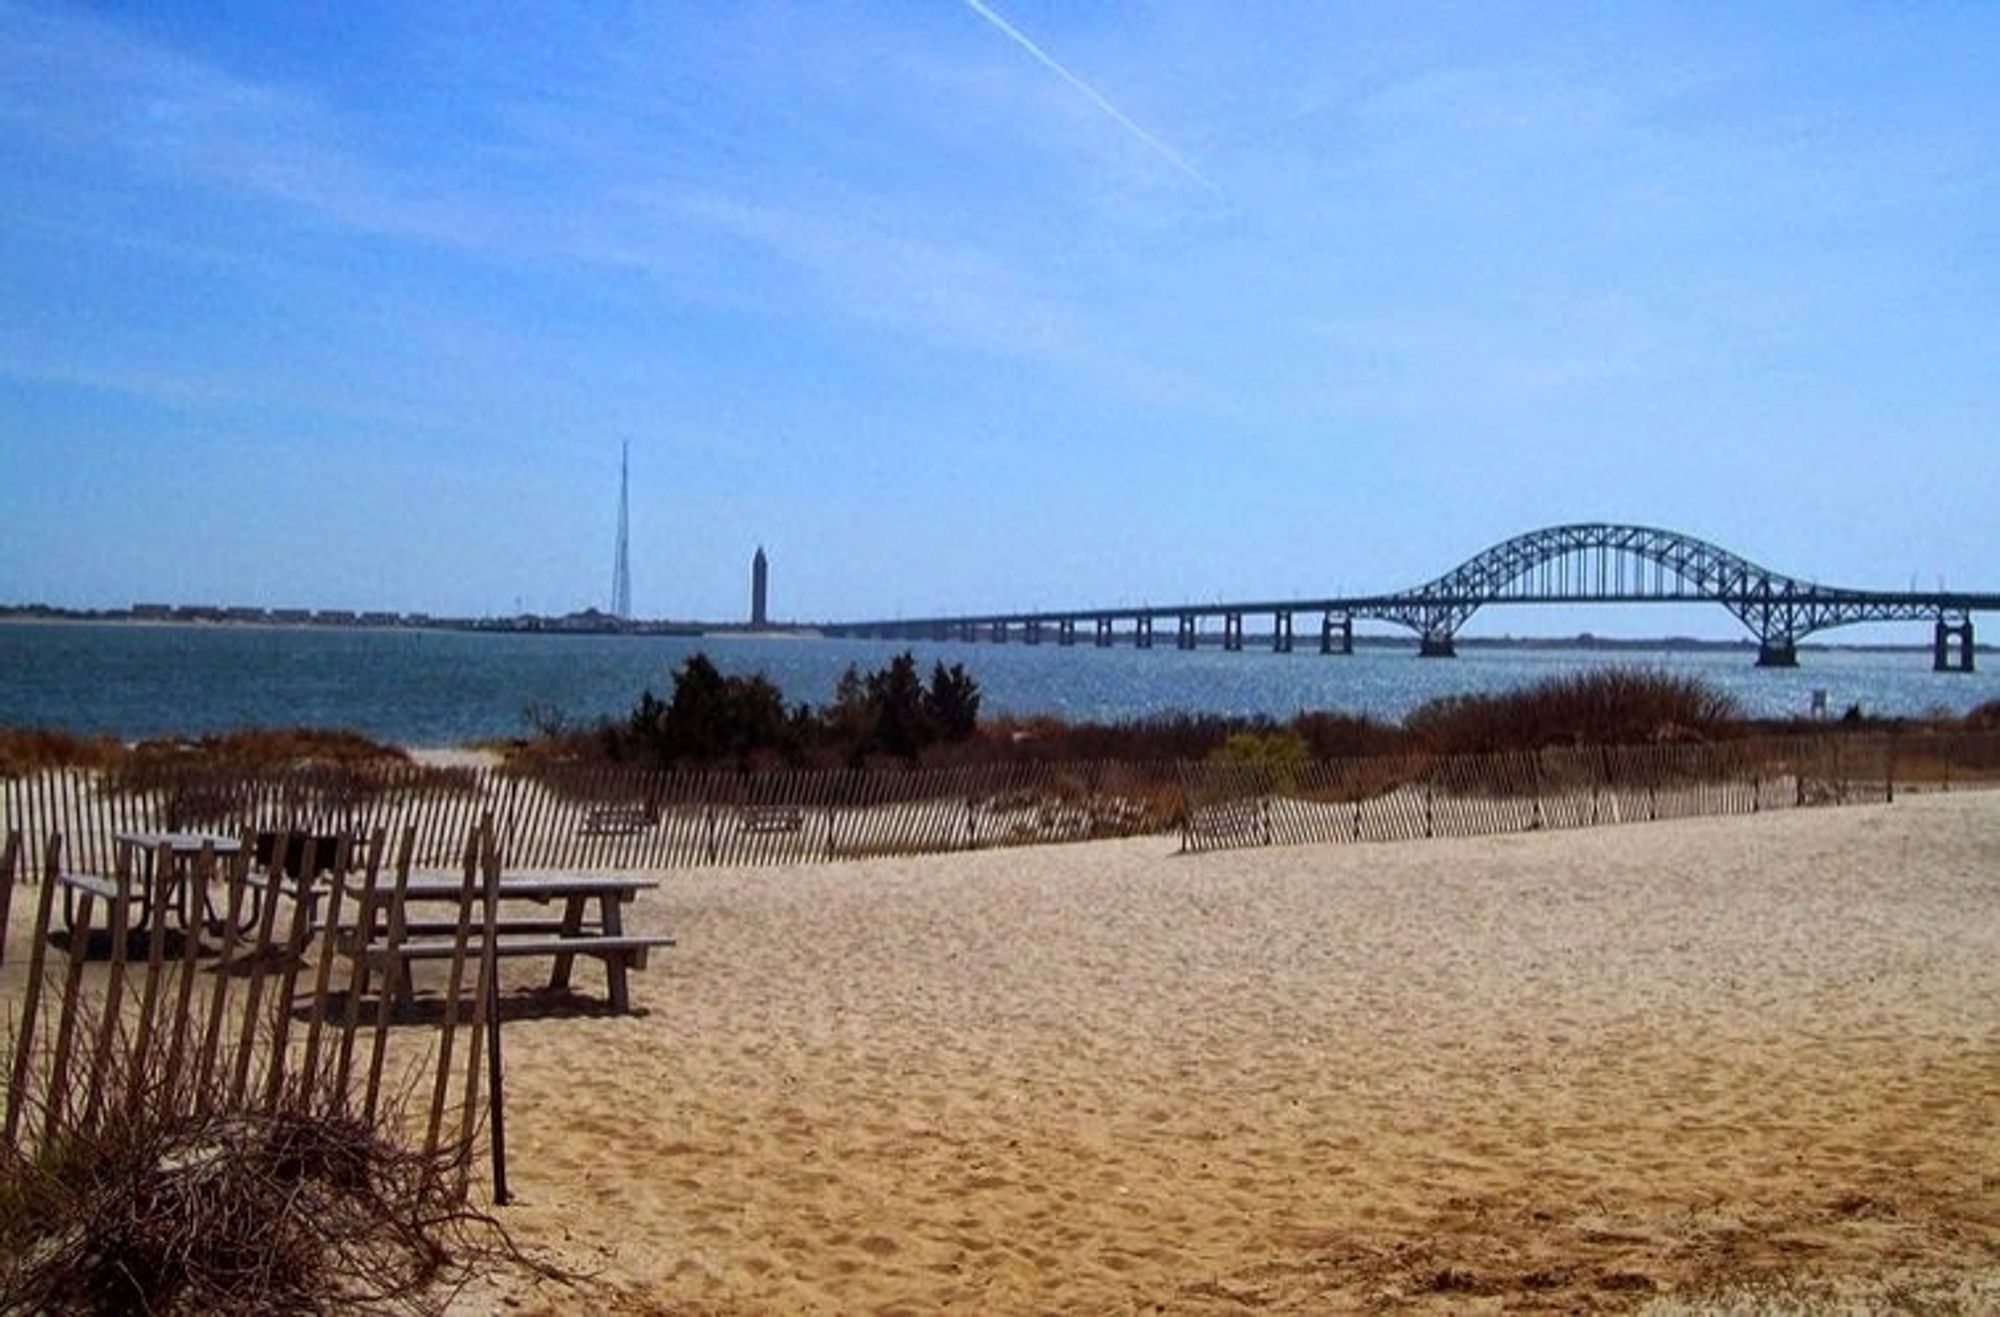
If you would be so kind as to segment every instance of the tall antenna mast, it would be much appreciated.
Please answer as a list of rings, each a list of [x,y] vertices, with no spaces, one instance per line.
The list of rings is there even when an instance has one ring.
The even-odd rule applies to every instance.
[[[629,620],[631,612],[631,589],[629,559],[629,441],[621,447],[621,476],[617,536],[611,606],[612,615],[622,620]]]

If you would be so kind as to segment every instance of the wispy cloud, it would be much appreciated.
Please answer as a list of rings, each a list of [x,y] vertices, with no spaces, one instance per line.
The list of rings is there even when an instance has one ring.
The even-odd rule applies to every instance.
[[[806,207],[755,203],[713,194],[679,195],[667,203],[669,213],[762,251],[806,277],[838,314],[887,328],[1022,358],[1072,360],[1088,338],[1060,297],[994,254],[975,246],[916,233],[910,218],[877,208],[821,199]]]
[[[1092,86],[1057,60],[1040,46],[981,0],[963,0],[969,9],[1072,86],[1114,121],[1170,163],[1181,173],[1208,191],[1220,195],[1220,190],[1182,155],[1136,122]]]
[[[470,208],[439,199],[432,181],[399,177],[370,158],[345,125],[315,98],[293,87],[245,78],[206,62],[127,34],[112,24],[80,16],[19,14],[0,31],[0,57],[13,63],[14,80],[0,81],[0,123],[75,157],[87,154],[117,160],[122,168],[184,190],[193,185],[284,205],[320,224],[345,231],[451,246],[490,245]]]

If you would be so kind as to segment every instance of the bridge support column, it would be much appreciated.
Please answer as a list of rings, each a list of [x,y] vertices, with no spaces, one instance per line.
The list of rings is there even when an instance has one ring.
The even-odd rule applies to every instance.
[[[1439,636],[1424,635],[1420,640],[1419,656],[1425,658],[1447,658],[1456,657],[1455,644],[1452,636],[1447,634]]]
[[[1971,673],[1975,670],[1974,659],[1974,634],[1972,619],[1968,616],[1962,623],[1952,624],[1941,618],[1937,621],[1934,636],[1934,671]]]
[[[1153,640],[1153,618],[1149,615],[1141,615],[1135,619],[1134,637],[1135,647],[1139,649],[1151,649]]]
[[[1242,650],[1243,640],[1242,614],[1235,612],[1227,612],[1224,616],[1224,635],[1223,639],[1225,651],[1236,652]]]
[[[1320,642],[1320,654],[1336,654],[1351,655],[1353,651],[1353,624],[1351,615],[1342,615],[1337,624],[1333,613],[1323,615]],[[1340,637],[1338,648],[1334,647],[1336,630]]]
[[[1065,647],[1073,646],[1075,642],[1075,619],[1065,618],[1058,621],[1058,645]]]
[[[1009,636],[1009,628],[1007,623],[1003,621],[993,622],[990,631],[990,640],[996,644],[1004,644],[1008,642]]]
[[[1288,611],[1274,612],[1273,629],[1273,651],[1279,653],[1293,653],[1294,630],[1292,613]]]
[[[1100,648],[1107,648],[1111,646],[1113,639],[1113,620],[1109,617],[1097,617],[1095,621],[1095,645]]]
[[[1031,645],[1040,645],[1042,637],[1042,625],[1040,621],[1031,619],[1024,622],[1023,627],[1024,634],[1023,638],[1025,643]]]
[[[1177,620],[1176,648],[1189,652],[1195,649],[1198,641],[1197,620],[1193,614],[1179,614]]]
[[[1798,664],[1795,640],[1790,635],[1761,639],[1756,666],[1766,668],[1796,668]]]

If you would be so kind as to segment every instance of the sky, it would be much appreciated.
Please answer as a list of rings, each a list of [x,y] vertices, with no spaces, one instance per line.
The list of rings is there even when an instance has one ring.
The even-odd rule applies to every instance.
[[[2000,590],[2000,4],[1260,3],[1255,0],[933,0],[550,5],[364,4],[0,4],[0,602],[95,608],[159,601],[493,615],[610,605],[622,444],[630,446],[632,605],[640,617],[743,617],[754,549],[770,554],[772,615],[802,621],[1389,591],[1422,582],[1511,535],[1562,522],[1623,521],[1687,532],[1778,570],[1836,585]],[[1576,629],[1513,609],[1488,630]],[[1718,608],[1673,629],[1739,634]],[[1660,629],[1642,616],[1601,621],[1600,633]]]

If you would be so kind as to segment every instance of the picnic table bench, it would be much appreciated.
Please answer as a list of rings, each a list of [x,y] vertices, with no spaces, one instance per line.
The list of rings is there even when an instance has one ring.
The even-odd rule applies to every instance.
[[[1220,841],[1250,839],[1266,845],[1269,841],[1268,817],[1263,799],[1256,797],[1241,797],[1198,806],[1191,811],[1189,817],[1189,831]]]
[[[640,892],[658,887],[656,880],[617,875],[510,875],[499,880],[493,953],[500,958],[545,957],[552,959],[549,989],[568,988],[577,957],[596,959],[604,965],[610,1005],[619,1012],[630,1010],[628,974],[645,968],[649,949],[675,945],[671,936],[626,934],[621,911]],[[451,875],[409,877],[397,903],[395,882],[389,879],[386,894],[379,879],[375,910],[358,913],[349,935],[349,954],[360,958],[361,983],[372,968],[395,975],[401,989],[409,989],[412,963],[448,959],[457,952],[459,922],[455,908],[450,917],[411,918],[410,903],[457,907],[465,893],[462,879]],[[476,885],[467,919],[466,955],[477,958],[485,949],[483,897]],[[522,912],[523,905],[545,908],[549,913]]]
[[[744,805],[740,811],[740,824],[742,831],[752,833],[788,833],[801,831],[804,823],[804,810],[798,805]]]
[[[650,831],[658,821],[657,811],[645,805],[597,806],[588,811],[577,833],[583,836],[619,836],[634,835]]]

